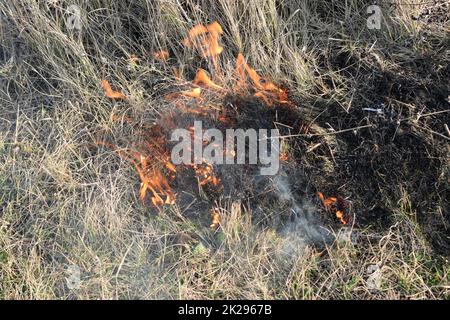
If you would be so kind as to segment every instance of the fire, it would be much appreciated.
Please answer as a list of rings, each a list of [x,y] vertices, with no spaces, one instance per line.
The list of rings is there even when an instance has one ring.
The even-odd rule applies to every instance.
[[[193,166],[195,171],[196,176],[199,180],[200,185],[203,186],[209,183],[216,187],[220,185],[220,179],[216,177],[213,171],[213,166],[210,164],[204,163],[200,165],[195,165]]]
[[[247,79],[247,75],[251,80],[255,91],[254,96],[264,101],[268,106],[272,106],[275,102],[288,104],[289,103],[286,91],[278,87],[274,84],[258,75],[258,73],[246,63],[244,56],[240,53],[239,53],[236,60],[236,65],[235,74],[238,80],[236,84],[236,90],[239,91],[244,88],[248,87]]]
[[[140,174],[141,180],[140,199],[144,202],[147,190],[152,192],[151,201],[155,206],[164,204],[168,204],[172,205],[175,204],[175,197],[169,184],[167,180],[161,172],[155,169],[154,169],[148,174]],[[136,168],[139,173],[140,169],[137,165]],[[165,200],[162,199],[165,198]]]
[[[197,49],[201,54],[204,58],[211,57],[215,58],[223,51],[223,47],[219,46],[219,38],[223,31],[219,23],[214,22],[206,26],[202,24],[197,25],[192,28],[189,32],[187,37],[181,42],[187,47],[193,49]]]
[[[257,89],[267,91],[275,91],[280,89],[277,87],[272,83],[267,81],[258,75],[256,71],[252,68],[245,62],[245,59],[242,54],[243,53],[239,53],[237,59],[239,63],[237,67],[239,71],[237,71],[240,76],[245,78],[245,74],[244,70],[245,70]]]
[[[96,144],[105,146],[116,152],[120,157],[129,162],[134,166],[139,176],[141,183],[139,194],[141,201],[144,202],[148,192],[151,192],[150,199],[153,205],[158,206],[165,204],[171,205],[175,204],[176,197],[172,189],[169,184],[167,177],[163,174],[162,169],[157,167],[154,160],[158,160],[156,163],[161,163],[167,172],[169,177],[173,178],[177,171],[175,166],[170,162],[170,158],[164,148],[158,136],[155,137],[155,132],[150,132],[151,142],[141,145],[135,145],[134,148],[141,149],[139,152],[133,149],[122,150],[113,144],[102,141],[96,141]],[[154,157],[144,155],[149,152],[154,153]]]
[[[268,107],[277,104],[289,103],[287,92],[261,76],[252,68],[248,65],[242,53],[237,54],[235,71],[236,82],[232,90],[228,89],[218,67],[218,58],[224,49],[220,44],[220,38],[223,33],[222,27],[217,21],[207,25],[199,24],[190,29],[186,38],[182,40],[183,45],[200,53],[203,58],[211,59],[214,64],[214,71],[211,76],[214,82],[203,68],[198,70],[194,78],[189,84],[182,80],[182,72],[180,68],[172,67],[174,79],[183,87],[180,91],[168,94],[164,98],[173,103],[178,112],[194,114],[204,116],[210,116],[223,123],[230,124],[230,120],[221,106],[202,105],[204,98],[203,96],[205,89],[212,89],[212,93],[218,97],[222,97],[230,92],[244,94],[244,89],[255,97],[262,100]],[[170,128],[175,127],[175,121],[169,114],[159,120],[159,124],[144,128],[136,127],[140,139],[138,143],[134,143],[130,149],[123,150],[114,145],[98,140],[97,145],[103,145],[112,149],[121,157],[131,163],[137,171],[140,181],[139,197],[143,203],[148,196],[153,206],[171,205],[175,204],[176,196],[170,185],[173,179],[177,179],[178,169],[170,160],[169,145],[161,127]],[[190,165],[185,166],[193,170],[200,186],[220,187],[221,181],[214,171],[214,165],[204,162],[200,164]],[[125,95],[118,91],[114,91],[107,80],[103,80],[101,84],[107,97],[113,99],[126,99]],[[166,62],[169,58],[169,53],[164,50],[153,52],[153,58]],[[211,228],[217,228],[220,224],[220,214],[217,209],[213,211]],[[115,117],[131,125],[138,123],[127,117]],[[132,55],[133,62],[138,60]],[[288,155],[282,155],[283,160]]]
[[[164,99],[165,98],[168,101],[172,102],[177,100],[177,98],[182,97],[190,98],[194,98],[196,99],[201,98],[201,94],[202,92],[201,88],[195,88],[191,90],[180,91],[182,92],[176,92],[165,95]],[[180,108],[184,108],[184,106],[180,106]]]
[[[273,83],[262,77],[252,68],[248,65],[242,53],[238,53],[236,60],[236,67],[235,69],[236,83],[233,91],[242,93],[243,89],[251,89],[254,91],[253,95],[257,98],[261,99],[266,105],[271,106],[278,104],[290,104],[286,90],[280,88]],[[202,24],[198,24],[189,30],[188,35],[182,42],[186,47],[198,50],[204,58],[212,58],[216,70],[215,79],[216,81],[219,71],[217,58],[224,49],[219,44],[220,36],[224,33],[219,23],[214,22],[206,26]],[[230,91],[213,81],[208,75],[204,69],[198,69],[192,84],[198,86],[219,90],[225,94]],[[192,92],[188,91],[187,96],[192,96]],[[186,90],[180,94],[186,95]],[[178,78],[178,72],[175,77]]]
[[[199,69],[193,81],[193,84],[200,86],[203,86],[219,90],[223,90],[224,89],[220,86],[214,83],[208,76],[205,70],[201,69]]]
[[[220,210],[217,208],[215,208],[211,210],[211,214],[212,222],[210,226],[210,228],[214,229],[218,229],[221,223],[221,219]]]
[[[343,225],[346,225],[349,221],[349,215],[345,213],[345,212],[347,208],[346,202],[342,199],[337,197],[331,197],[325,198],[325,197],[322,192],[317,192],[317,194],[322,202],[325,208],[330,211],[335,213],[336,216]]]
[[[126,99],[126,97],[122,92],[118,91],[114,91],[107,80],[102,80],[101,85],[101,86],[104,90],[105,94],[105,96],[111,99],[121,100]]]
[[[196,98],[200,98],[201,94],[201,88],[195,88],[189,91],[182,91],[181,94],[187,97]]]
[[[235,88],[237,91],[242,89],[242,88],[246,87],[246,82],[245,67],[246,63],[243,54],[239,53],[237,57],[236,62],[235,74],[238,80],[236,84]]]

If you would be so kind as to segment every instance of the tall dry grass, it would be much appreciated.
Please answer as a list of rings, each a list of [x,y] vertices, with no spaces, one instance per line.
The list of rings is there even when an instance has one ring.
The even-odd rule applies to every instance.
[[[356,103],[355,88],[364,84],[370,97],[371,79],[356,79],[336,69],[335,60],[349,56],[364,56],[356,67],[365,70],[388,69],[407,61],[423,48],[445,39],[445,25],[436,23],[424,39],[423,29],[427,27],[411,18],[426,5],[383,4],[383,28],[377,32],[366,27],[368,1],[356,0],[341,1],[209,0],[61,1],[3,0],[0,4],[0,296],[4,299],[113,299],[124,298],[201,299],[238,298],[257,299],[448,298],[450,274],[448,260],[435,254],[425,239],[407,204],[407,195],[399,195],[399,202],[391,205],[396,220],[387,231],[361,230],[357,243],[346,240],[345,235],[323,251],[304,246],[293,238],[253,224],[248,213],[235,203],[223,203],[224,217],[222,233],[215,234],[199,222],[185,219],[177,208],[170,208],[155,215],[136,198],[136,178],[131,167],[106,150],[93,151],[89,145],[95,132],[102,130],[119,139],[127,129],[112,122],[112,113],[126,111],[142,121],[151,121],[164,111],[160,97],[166,86],[175,84],[170,68],[152,59],[150,53],[162,49],[170,50],[188,80],[203,62],[179,43],[193,24],[217,21],[224,27],[222,66],[226,72],[232,71],[235,55],[242,51],[253,66],[276,81],[286,83],[307,113],[313,116],[325,105],[335,103],[349,111]],[[106,78],[130,97],[128,103],[112,103],[104,98],[98,83]],[[67,7],[77,3],[82,13],[82,30],[68,30],[67,25]],[[81,287],[71,290],[66,286],[67,268],[71,265],[79,266],[81,273]],[[370,286],[369,266],[378,266],[377,288]],[[131,54],[143,58],[137,67],[129,65]]]

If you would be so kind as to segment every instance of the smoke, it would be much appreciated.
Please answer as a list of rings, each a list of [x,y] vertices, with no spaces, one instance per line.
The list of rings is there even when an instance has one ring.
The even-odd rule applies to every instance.
[[[332,241],[333,238],[328,230],[321,225],[321,221],[318,217],[318,210],[311,202],[306,199],[298,200],[292,191],[291,185],[286,174],[280,170],[279,174],[273,178],[273,185],[279,199],[281,201],[289,204],[291,212],[291,218],[283,227],[280,232],[280,233],[286,240],[287,245],[286,252],[290,252],[295,248],[303,248],[309,244],[317,246],[322,246]]]

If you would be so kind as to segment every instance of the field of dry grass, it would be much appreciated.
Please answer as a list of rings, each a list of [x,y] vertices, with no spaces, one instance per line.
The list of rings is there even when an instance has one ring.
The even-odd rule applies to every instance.
[[[450,1],[394,0],[382,3],[381,29],[367,28],[369,1],[289,0],[131,0],[127,1],[1,0],[0,11],[0,299],[450,299],[449,119],[449,15]],[[225,50],[219,56],[225,85],[231,81],[236,56],[240,51],[256,70],[287,89],[300,118],[318,133],[313,137],[297,138],[288,151],[292,164],[286,168],[282,186],[271,199],[254,191],[249,201],[245,195],[219,196],[214,200],[221,213],[221,228],[211,229],[208,209],[188,215],[180,204],[155,208],[139,201],[139,180],[133,167],[110,149],[93,146],[99,134],[117,143],[134,136],[136,130],[112,115],[130,116],[141,127],[162,117],[169,106],[162,96],[181,85],[172,72],[173,65],[180,69],[183,81],[192,80],[198,67],[210,70],[213,66],[180,43],[194,24],[219,22],[224,32],[220,41]],[[288,218],[285,210],[300,198],[309,215],[307,229],[325,230],[334,240],[319,244],[304,241],[304,225],[300,228]],[[347,199],[354,223],[343,226],[316,200],[317,191]],[[123,101],[107,100],[99,83],[105,79],[128,97]],[[80,28],[70,28],[71,16],[66,12],[71,4],[79,6],[81,14]],[[73,265],[80,271],[78,286],[68,286]],[[153,52],[166,49],[171,55],[167,63],[154,58]]]

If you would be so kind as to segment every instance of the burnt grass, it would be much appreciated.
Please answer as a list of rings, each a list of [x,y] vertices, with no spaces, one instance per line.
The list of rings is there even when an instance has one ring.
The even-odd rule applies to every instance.
[[[345,207],[352,226],[382,231],[390,227],[395,221],[393,208],[407,196],[409,206],[408,211],[418,223],[429,242],[437,253],[450,256],[450,240],[449,233],[450,219],[448,173],[448,139],[432,132],[441,132],[444,125],[449,123],[447,95],[449,86],[443,81],[448,73],[448,64],[444,69],[436,70],[436,59],[424,56],[405,64],[398,70],[374,70],[369,68],[364,70],[354,68],[356,58],[348,55],[333,61],[337,69],[344,67],[356,81],[365,77],[369,81],[355,83],[356,97],[350,110],[345,110],[338,104],[327,101],[313,116],[305,103],[299,101],[294,105],[278,105],[268,107],[257,99],[233,95],[225,96],[222,112],[226,120],[225,125],[209,117],[204,119],[208,126],[218,128],[265,129],[278,128],[288,146],[289,159],[281,164],[288,176],[294,197],[300,201],[306,198],[321,206],[315,194],[320,191],[327,196],[336,196]],[[255,178],[258,166],[242,165],[238,166],[216,168],[222,183],[221,189],[205,187],[206,200],[190,207],[191,212],[203,211],[224,197],[239,197],[251,207],[256,207],[262,203],[275,206],[279,210],[281,220],[290,218],[291,214],[288,209],[283,211],[275,196],[267,188],[267,181],[261,185]],[[339,228],[339,221],[328,212],[322,212],[321,218],[331,227]],[[183,179],[177,182],[177,190],[184,190],[194,183],[194,175],[189,179]],[[187,204],[193,201],[192,197],[181,201]],[[413,104],[422,108],[413,108]]]
[[[428,53],[402,65],[399,70],[364,70],[354,68],[356,58],[349,55],[336,62],[336,68],[348,67],[346,71],[355,79],[367,79],[354,85],[357,93],[354,104],[348,112],[335,103],[327,105],[314,121],[321,128],[331,128],[343,132],[321,137],[303,138],[307,141],[325,141],[329,148],[320,147],[308,154],[303,146],[298,152],[300,163],[309,162],[308,175],[312,184],[320,191],[349,199],[354,217],[355,226],[363,228],[386,229],[394,222],[393,212],[390,208],[402,198],[402,193],[407,195],[410,201],[411,212],[436,252],[446,255],[450,255],[450,239],[449,234],[450,220],[448,172],[449,138],[438,135],[449,121],[448,106],[448,63],[443,69],[437,67],[441,60],[436,55]],[[325,169],[324,160],[332,165]],[[420,110],[414,108],[413,105],[420,106]],[[357,128],[349,131],[344,131],[350,128]],[[370,111],[362,108],[376,109]],[[420,118],[419,114],[427,115]]]
[[[315,154],[334,162],[333,171],[321,170],[322,166],[318,162],[317,167],[312,167],[310,173],[315,185],[326,194],[334,194],[351,199],[356,226],[363,227],[369,226],[379,229],[387,228],[393,223],[391,205],[399,200],[403,191],[408,194],[416,218],[436,250],[449,255],[448,225],[450,221],[448,202],[449,195],[448,183],[442,176],[445,165],[447,148],[445,144],[436,147],[436,142],[432,143],[419,133],[410,124],[393,122],[380,116],[370,116],[362,112],[352,112],[351,115],[340,112],[339,108],[331,108],[329,112],[341,117],[333,116],[319,120],[338,128],[342,122],[349,128],[361,126],[361,124],[372,124],[373,127],[342,133],[336,136],[336,150],[318,150]],[[442,212],[441,218],[437,213]]]
[[[212,118],[184,117],[182,121],[186,127],[195,120],[203,120],[204,126],[219,128],[224,132],[226,128],[257,129],[278,128],[282,136],[292,136],[286,139],[289,151],[289,159],[282,163],[282,169],[287,172],[294,196],[300,203],[305,198],[321,207],[315,192],[321,191],[327,196],[337,196],[348,209],[346,213],[351,216],[350,225],[359,228],[369,228],[381,231],[390,227],[394,222],[392,207],[407,193],[410,202],[411,210],[436,252],[446,255],[450,254],[450,242],[448,238],[448,227],[450,220],[448,203],[449,193],[448,183],[445,177],[447,168],[447,142],[435,140],[419,129],[423,124],[412,121],[409,113],[382,102],[376,107],[382,111],[374,112],[355,109],[348,113],[337,105],[330,105],[311,122],[303,117],[302,108],[297,106],[278,105],[270,108],[257,99],[228,96],[225,100],[223,112],[227,124],[220,123]],[[258,169],[256,165],[215,166],[222,183],[219,188],[205,186],[203,198],[195,191],[191,193],[178,192],[180,205],[188,208],[185,213],[191,216],[208,210],[222,198],[240,199],[253,209],[262,206],[275,208],[279,214],[278,220],[270,222],[273,227],[293,217],[287,203],[284,207],[268,185],[269,179],[258,179]],[[175,190],[192,190],[196,182],[192,171],[185,170],[174,183]],[[323,210],[321,220],[331,228],[339,228],[340,224],[334,216]],[[431,120],[435,126],[441,121],[447,121],[445,115],[440,114]],[[257,216],[255,221],[267,221],[267,216]],[[335,128],[337,132],[322,129],[330,127]],[[313,150],[309,150],[312,145],[320,145]],[[430,118],[424,119],[428,124]],[[435,110],[441,110],[438,105]]]
[[[422,106],[421,114],[426,114],[448,110],[447,95],[449,91],[448,86],[442,79],[448,78],[448,64],[441,74],[436,74],[432,59],[418,58],[398,73],[385,71],[372,73],[371,76],[379,79],[368,95],[363,92],[365,100],[357,101],[349,112],[336,105],[329,106],[316,120],[319,126],[324,127],[330,126],[338,131],[349,128],[369,127],[344,132],[334,135],[334,147],[317,149],[316,154],[307,157],[321,157],[334,164],[331,171],[321,169],[320,161],[310,171],[311,179],[318,188],[325,193],[338,195],[350,199],[356,226],[383,229],[387,228],[394,222],[392,209],[392,204],[398,203],[403,193],[408,195],[412,212],[427,238],[437,252],[446,255],[450,255],[450,239],[449,235],[450,219],[448,173],[448,140],[431,132],[442,132],[444,125],[449,123],[449,113],[442,113],[421,118],[417,116],[419,111],[411,108],[412,104]],[[363,111],[364,107],[369,107],[378,111]],[[371,100],[373,104],[367,104],[367,96]],[[422,83],[416,79],[426,79]]]

